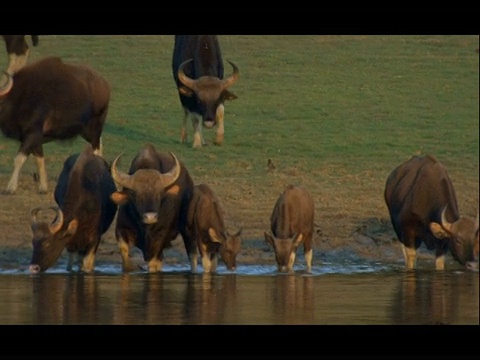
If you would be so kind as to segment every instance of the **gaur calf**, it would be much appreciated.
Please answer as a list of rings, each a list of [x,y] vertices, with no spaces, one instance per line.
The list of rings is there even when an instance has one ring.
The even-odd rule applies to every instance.
[[[234,271],[236,268],[236,257],[240,250],[242,229],[240,229],[234,234],[229,233],[226,229],[225,222],[225,213],[219,199],[212,189],[206,184],[195,185],[193,196],[189,206],[186,233],[189,238],[196,242],[202,261],[203,268],[205,273],[215,272],[217,267],[218,257],[219,255],[229,270]]]
[[[290,184],[284,190],[275,203],[270,219],[270,226],[271,233],[265,232],[264,234],[266,242],[274,249],[278,271],[283,272],[292,272],[295,260],[297,248],[303,243],[304,255],[308,272],[311,272],[313,252],[312,243],[314,228],[314,222],[315,208],[313,199],[311,195],[305,188]]]

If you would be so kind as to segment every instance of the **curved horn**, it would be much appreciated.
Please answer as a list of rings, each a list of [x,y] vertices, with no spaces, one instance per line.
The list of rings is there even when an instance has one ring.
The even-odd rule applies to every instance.
[[[112,164],[111,168],[111,172],[113,180],[119,185],[125,188],[127,188],[131,189],[133,185],[133,180],[132,175],[128,175],[127,173],[122,172],[117,169],[117,163],[119,159],[123,154],[124,153],[122,153],[117,156]]]
[[[231,76],[226,79],[223,80],[223,85],[224,89],[226,89],[233,85],[235,83],[236,83],[239,77],[239,71],[237,66],[232,62],[228,60],[227,61],[233,68],[233,72]]]
[[[189,77],[184,73],[183,68],[186,64],[194,60],[193,59],[193,58],[185,61],[179,66],[177,75],[180,82],[186,86],[191,89],[195,89],[196,82],[197,81]]]
[[[450,230],[451,228],[451,222],[450,224],[446,218],[446,215],[447,205],[445,205],[442,211],[441,216],[441,223],[442,227],[446,229],[446,230]]]
[[[5,71],[2,72],[6,75],[7,80],[6,84],[0,87],[0,96],[4,96],[8,94],[12,88],[13,86],[13,77],[9,72]]]
[[[56,219],[49,227],[51,234],[55,234],[57,232],[61,229],[63,224],[64,218],[62,210],[58,207],[53,207],[53,206],[49,208],[53,210],[56,212]]]
[[[39,207],[37,207],[31,210],[31,224],[33,225],[37,223],[38,222],[37,215],[38,211],[39,211],[43,208]]]
[[[181,165],[178,159],[173,152],[169,152],[170,154],[173,158],[175,162],[175,164],[169,172],[161,174],[161,176],[162,182],[165,188],[169,187],[171,185],[177,180],[180,175],[181,171]]]

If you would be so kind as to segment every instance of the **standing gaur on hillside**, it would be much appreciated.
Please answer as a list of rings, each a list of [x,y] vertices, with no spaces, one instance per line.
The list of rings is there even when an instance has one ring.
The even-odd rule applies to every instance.
[[[106,79],[96,71],[84,65],[76,65],[64,63],[59,57],[47,57],[24,67],[12,76],[7,73],[7,83],[0,85],[0,129],[5,136],[20,142],[20,146],[14,161],[14,169],[6,189],[6,193],[13,193],[17,190],[20,171],[30,154],[34,155],[38,169],[39,179],[39,192],[44,194],[47,190],[48,185],[43,148],[43,144],[55,140],[61,140],[72,139],[80,135],[92,145],[95,154],[101,155],[101,137],[108,110],[110,95],[110,87]]]
[[[82,153],[69,156],[65,161],[57,182],[54,195],[58,208],[53,208],[57,215],[53,223],[38,221],[37,214],[42,208],[36,208],[31,211],[32,219],[31,227],[33,232],[33,253],[29,270],[34,273],[44,271],[54,265],[65,247],[69,253],[68,271],[72,269],[73,256],[76,252],[82,259],[81,270],[87,272],[93,271],[96,252],[102,236],[108,229],[112,223],[117,210],[117,205],[109,198],[116,188],[107,163],[103,158],[94,154],[92,148],[89,143]]]
[[[305,188],[290,184],[284,190],[275,203],[270,219],[271,229],[271,233],[264,232],[265,239],[268,244],[273,247],[279,272],[292,272],[295,260],[297,248],[303,243],[304,255],[307,267],[307,271],[311,273],[311,266],[313,255],[312,243],[314,228],[314,216],[315,208],[313,198]]]
[[[192,119],[194,131],[193,147],[200,147],[205,144],[202,134],[202,125],[209,129],[217,125],[215,144],[220,146],[224,142],[224,101],[236,99],[236,95],[227,89],[238,81],[239,75],[238,67],[232,62],[228,61],[233,68],[233,74],[224,80],[224,69],[220,46],[217,37],[213,35],[176,35],[173,54],[172,66],[174,79],[178,89],[180,100],[184,110],[183,126],[181,132],[181,142],[185,143],[187,139],[187,127],[188,118]]]
[[[479,244],[479,220],[478,211],[475,219],[467,217],[460,217],[454,188],[445,166],[432,155],[414,156],[394,169],[387,178],[384,193],[384,198],[390,214],[392,225],[402,245],[406,269],[415,269],[416,261],[416,252],[423,242],[429,250],[435,250],[435,268],[443,271],[445,264],[445,254],[450,250],[455,260],[469,269],[478,269]]]
[[[9,64],[6,71],[11,75],[12,75],[25,66],[27,62],[30,50],[26,38],[27,35],[2,35],[4,40],[9,60]],[[38,35],[31,35],[32,45],[37,47],[39,40]]]
[[[203,268],[205,273],[215,272],[217,267],[218,255],[220,255],[228,270],[234,271],[236,267],[236,257],[240,249],[241,241],[240,235],[243,229],[239,229],[235,234],[230,234],[226,229],[224,218],[224,211],[218,198],[211,188],[205,184],[200,184],[195,186],[192,199],[189,207],[186,234],[192,241],[196,242],[202,261]]]

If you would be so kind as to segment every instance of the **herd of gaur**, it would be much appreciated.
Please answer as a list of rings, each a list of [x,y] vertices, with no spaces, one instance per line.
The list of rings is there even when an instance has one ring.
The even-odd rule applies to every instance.
[[[141,250],[150,272],[161,272],[165,251],[181,233],[192,271],[196,271],[199,252],[205,273],[216,271],[218,257],[222,259],[228,270],[235,271],[236,257],[240,250],[242,228],[233,233],[227,231],[221,202],[208,184],[194,184],[187,168],[172,152],[160,152],[151,144],[145,144],[131,162],[128,173],[120,169],[120,153],[110,166],[102,157],[101,135],[107,116],[111,91],[108,81],[98,72],[89,66],[65,63],[59,57],[49,57],[27,64],[29,48],[26,35],[3,35],[10,63],[0,82],[0,128],[4,136],[19,141],[20,146],[14,160],[14,169],[4,193],[12,194],[16,191],[21,168],[30,154],[34,156],[38,167],[39,191],[45,193],[48,185],[42,144],[52,141],[82,137],[89,143],[82,152],[68,157],[58,178],[54,196],[57,205],[49,208],[39,207],[32,210],[33,253],[29,270],[34,273],[45,271],[54,265],[66,247],[69,254],[68,270],[72,268],[75,253],[79,256],[81,270],[87,272],[94,270],[95,255],[102,236],[111,226],[116,215],[115,235],[119,245],[124,271],[134,270],[129,254],[133,245]],[[469,269],[478,269],[479,241],[479,220],[478,211],[475,219],[459,215],[456,194],[446,168],[432,155],[412,157],[396,167],[387,178],[384,195],[393,228],[402,246],[406,269],[415,269],[417,251],[423,242],[428,249],[435,251],[435,269],[442,270],[445,266],[445,255],[449,250],[456,261]],[[204,146],[202,127],[216,128],[216,146],[224,142],[224,101],[237,98],[229,89],[239,79],[239,68],[229,60],[233,73],[225,78],[219,39],[213,35],[175,35],[172,64],[173,75],[185,114],[181,131],[181,143],[187,142],[187,120],[191,119],[194,131],[192,147]],[[303,246],[307,272],[312,270],[314,219],[314,200],[306,188],[292,184],[287,186],[274,204],[270,219],[270,231],[264,233],[265,241],[273,248],[278,272],[292,272],[298,247]],[[37,213],[51,209],[57,214],[52,222],[39,221]],[[31,35],[32,45],[38,45],[38,36]]]

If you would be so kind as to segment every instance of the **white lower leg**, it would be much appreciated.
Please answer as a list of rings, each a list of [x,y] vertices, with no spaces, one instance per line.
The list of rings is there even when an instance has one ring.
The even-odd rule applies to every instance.
[[[83,258],[83,263],[81,269],[82,271],[86,272],[90,272],[94,269],[95,252],[96,251],[92,250]]]
[[[204,269],[204,273],[210,273],[211,271],[211,262],[208,254],[204,254],[206,255],[202,255],[202,264]]]
[[[290,256],[287,268],[288,272],[292,272],[293,271],[293,267],[295,260],[296,256],[295,252],[292,252],[290,255]]]
[[[14,74],[24,67],[27,62],[29,51],[28,49],[25,54],[21,55],[11,54],[9,54],[9,64],[7,69],[7,73]]]
[[[217,107],[216,116],[217,127],[216,134],[216,138],[214,142],[216,145],[220,145],[223,143],[224,139],[224,106],[225,105],[221,104]]]
[[[194,136],[193,143],[192,147],[196,148],[197,147],[201,147],[204,143],[202,132],[202,127],[201,118],[195,114],[192,114],[192,120],[194,131]]]
[[[118,241],[120,253],[122,258],[122,263],[123,271],[127,272],[133,270],[133,265],[129,257],[129,250],[130,246],[127,242],[120,238]]]
[[[152,258],[148,263],[148,270],[150,273],[159,272],[161,271],[163,263],[162,260],[161,260],[157,258]]]
[[[45,162],[45,157],[35,156],[35,159],[38,171],[39,179],[39,192],[42,193],[46,193],[48,188],[48,182],[46,169]]]
[[[20,152],[18,152],[14,160],[14,169],[11,176],[10,180],[7,186],[7,192],[11,193],[15,192],[18,186],[18,183],[20,171],[28,157],[28,156]]]
[[[99,142],[99,147],[98,149],[94,149],[93,152],[96,155],[102,157],[103,155],[103,144],[102,137],[100,137]]]
[[[304,255],[306,263],[308,273],[309,272],[311,272],[312,264],[313,253],[313,249],[312,249],[305,251]]]
[[[437,256],[435,260],[435,266],[436,270],[444,270],[445,268],[445,255],[439,255],[441,256]]]
[[[414,248],[406,247],[406,246],[402,244],[402,248],[404,256],[405,264],[406,268],[409,269],[414,269],[416,264],[416,249]]]

